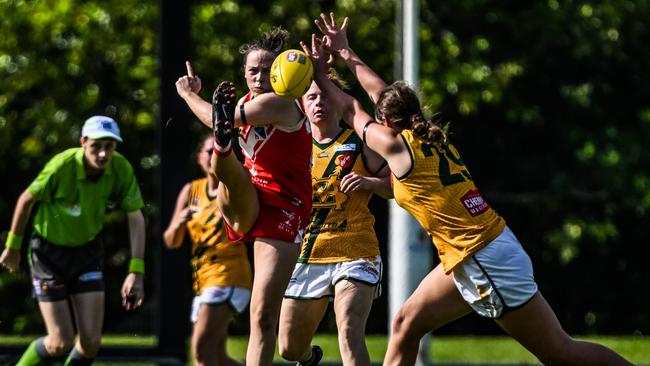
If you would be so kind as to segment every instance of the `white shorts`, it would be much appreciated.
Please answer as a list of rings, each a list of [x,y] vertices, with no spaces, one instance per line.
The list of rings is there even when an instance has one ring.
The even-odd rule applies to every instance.
[[[241,313],[249,303],[251,295],[251,290],[247,288],[237,287],[221,287],[216,286],[205,288],[200,294],[194,297],[192,305],[191,316],[191,320],[194,324],[198,319],[200,304],[218,305],[226,303],[237,313]]]
[[[319,264],[297,263],[295,267],[284,296],[285,298],[300,299],[319,299],[325,297],[333,298],[335,294],[335,286],[339,281],[344,280],[354,281],[366,284],[375,287],[375,293],[374,298],[380,297],[381,291],[381,282],[383,266],[380,256],[376,256],[373,260],[359,259],[351,261],[327,264]]]
[[[532,264],[530,259],[510,229],[506,226],[500,235],[489,244],[463,261],[453,269],[453,279],[458,289],[465,300],[479,315],[489,318],[499,318],[505,312],[514,310],[526,304],[539,290],[534,280]]]

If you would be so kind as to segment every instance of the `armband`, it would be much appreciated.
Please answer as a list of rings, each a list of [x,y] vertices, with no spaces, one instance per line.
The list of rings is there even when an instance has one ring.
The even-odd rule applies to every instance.
[[[140,258],[131,258],[129,262],[129,266],[128,271],[130,273],[135,273],[144,274],[145,270],[144,260]]]
[[[366,133],[369,126],[373,123],[378,123],[375,121],[368,121],[363,128],[362,133],[362,140],[365,144],[366,142]]]
[[[244,104],[241,104],[240,107],[240,118],[242,125],[247,125],[248,123],[246,119],[245,113],[244,110]],[[234,125],[234,120],[233,123]]]
[[[10,231],[7,237],[5,246],[10,249],[14,250],[18,250],[21,248],[22,244],[23,238],[21,235],[17,235]]]

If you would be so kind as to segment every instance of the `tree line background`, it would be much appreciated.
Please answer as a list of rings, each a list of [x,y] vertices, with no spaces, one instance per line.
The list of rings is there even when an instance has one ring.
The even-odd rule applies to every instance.
[[[438,1],[422,0],[419,33],[422,102],[443,121],[451,123],[452,137],[487,201],[504,217],[531,256],[540,288],[570,333],[647,334],[650,328],[646,289],[650,278],[648,237],[650,196],[650,91],[646,81],[650,71],[650,2],[646,0],[556,1],[519,2],[475,0]],[[106,114],[118,119],[125,142],[117,148],[133,163],[146,203],[145,214],[151,222],[160,222],[157,172],[162,163],[156,133],[168,123],[189,123],[197,136],[205,131],[196,120],[179,120],[160,115],[160,89],[175,86],[159,84],[160,24],[159,3],[150,0],[58,1],[0,0],[0,140],[0,173],[4,176],[0,199],[0,229],[5,237],[16,199],[52,155],[78,143],[81,124],[89,115]],[[350,16],[349,41],[358,54],[387,81],[393,81],[400,55],[395,53],[397,1],[388,0],[279,0],[262,2],[194,0],[191,4],[191,54],[187,55],[203,82],[205,99],[220,80],[234,80],[243,93],[242,62],[238,47],[274,25],[282,25],[292,33],[292,48],[316,31],[313,21],[320,12],[335,11],[339,17]],[[129,255],[123,213],[114,212],[103,235],[107,243],[106,268],[108,280],[106,331],[154,332],[147,319],[156,311],[156,278],[147,277],[149,300],[144,309],[131,315],[119,309],[118,291]],[[17,276],[0,270],[0,333],[42,333],[42,326],[26,271]],[[495,325],[472,316],[443,328],[441,332],[496,333]],[[375,303],[368,332],[386,332],[387,291]],[[386,203],[374,199],[383,254],[386,259]],[[163,250],[158,228],[148,227],[148,253]],[[238,318],[233,331],[246,333],[247,316]],[[372,108],[356,82],[350,92]],[[352,83],[353,77],[339,64],[338,69]],[[327,320],[321,328],[332,331],[334,322]]]

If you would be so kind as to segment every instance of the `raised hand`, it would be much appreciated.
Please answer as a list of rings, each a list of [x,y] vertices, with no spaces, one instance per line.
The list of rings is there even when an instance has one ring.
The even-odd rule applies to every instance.
[[[326,46],[332,54],[339,54],[341,50],[349,48],[349,45],[347,37],[347,30],[349,23],[349,18],[345,17],[341,26],[337,26],[335,14],[331,12],[328,17],[322,13],[320,15],[322,22],[317,19],[314,21],[316,25],[322,33],[324,37],[328,37],[329,41]]]
[[[201,81],[199,77],[195,75],[191,64],[188,60],[186,63],[187,75],[180,77],[176,82],[176,86],[177,92],[180,96],[184,98],[191,93],[198,94],[200,91],[202,86]]]
[[[314,64],[315,75],[321,73],[326,74],[329,68],[328,61],[329,54],[326,49],[326,45],[325,44],[329,42],[326,35],[323,40],[319,38],[314,34],[312,34],[311,47],[306,45],[305,43],[301,41],[300,44],[303,50],[312,60],[313,66]]]

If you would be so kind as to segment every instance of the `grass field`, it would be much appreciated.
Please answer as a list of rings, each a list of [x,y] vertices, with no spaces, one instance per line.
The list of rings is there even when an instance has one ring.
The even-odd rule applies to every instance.
[[[431,363],[479,364],[488,362],[492,364],[539,364],[535,358],[513,340],[507,337],[477,337],[473,336],[453,337],[446,337],[440,336],[431,338]],[[637,365],[650,365],[650,337],[639,337],[595,337],[579,338],[603,344],[613,349]],[[107,347],[112,346],[154,346],[156,342],[155,337],[141,336],[110,335],[103,338],[103,345]],[[340,360],[336,335],[320,335],[315,338],[313,343],[321,345],[325,352],[323,361],[336,362]],[[385,336],[369,335],[366,340],[370,355],[373,362],[381,362],[386,349],[387,340]],[[231,337],[228,343],[228,349],[230,354],[237,359],[243,359],[245,355],[247,342],[247,337]],[[15,336],[0,336],[0,345],[26,345],[35,337]],[[276,354],[276,361],[283,360]],[[95,365],[102,365],[100,361]]]

